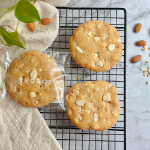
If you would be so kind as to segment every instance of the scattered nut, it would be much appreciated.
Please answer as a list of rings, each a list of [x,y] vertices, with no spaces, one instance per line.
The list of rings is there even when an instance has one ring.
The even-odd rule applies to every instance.
[[[129,75],[128,73],[127,75]]]
[[[26,30],[22,30],[21,32],[22,34],[26,33]]]
[[[149,84],[148,80],[146,83],[147,84]]]
[[[35,31],[35,27],[34,23],[27,23],[27,26],[30,31],[34,32]]]
[[[110,51],[113,51],[115,49],[115,45],[114,44],[110,44],[108,47],[109,52]]]
[[[141,29],[141,23],[138,23],[135,27],[135,32],[138,33]]]
[[[150,53],[149,56],[150,58]]]
[[[78,54],[82,54],[83,52],[83,51],[80,47],[76,47]]]
[[[99,39],[99,37],[93,37],[93,39],[96,43]]]
[[[150,67],[147,67],[147,69],[150,69]]]
[[[49,18],[45,18],[41,20],[43,21],[41,23],[44,25],[48,25],[52,23],[52,20]]]
[[[76,102],[76,105],[81,106],[82,106],[86,103],[84,101],[80,100]]]
[[[148,78],[150,75],[148,74],[147,75]]]
[[[96,64],[97,66],[102,67],[103,67],[103,62],[100,60],[98,60]]]
[[[94,115],[94,122],[98,121],[98,116],[95,112]]]
[[[35,79],[37,76],[37,71],[36,70],[32,70],[30,74],[31,79]]]
[[[150,73],[150,70],[147,70],[148,73]]]
[[[147,63],[149,63],[149,61],[144,61]]]
[[[132,59],[132,62],[135,63],[139,62],[140,61],[142,56],[140,55],[136,55],[138,56],[134,56]]]
[[[103,97],[103,100],[106,101],[111,101],[110,98],[110,93],[106,93]]]
[[[18,85],[22,86],[22,82],[23,78],[21,77],[17,79],[16,82]]]
[[[145,46],[146,45],[146,41],[142,40],[139,41],[135,43],[137,44],[135,45],[140,46]]]
[[[36,97],[36,93],[34,92],[29,92],[29,96],[32,97]]]
[[[142,68],[139,70],[144,70]]]
[[[143,49],[140,50],[145,51],[146,51],[146,46],[143,46]]]
[[[150,48],[148,48],[149,49],[150,51]]]
[[[146,69],[145,71],[142,72],[145,73],[146,73]]]
[[[142,74],[145,76],[146,76],[146,74]]]

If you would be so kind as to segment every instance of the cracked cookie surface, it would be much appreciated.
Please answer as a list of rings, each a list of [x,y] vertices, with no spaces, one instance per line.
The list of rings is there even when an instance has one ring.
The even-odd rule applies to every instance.
[[[72,86],[69,90],[67,95],[66,96],[67,107],[68,107],[67,113],[74,125],[83,130],[90,130],[103,131],[108,129],[115,125],[119,117],[120,113],[120,104],[118,99],[116,87],[112,85],[112,84],[102,80],[98,80],[100,81],[95,81],[91,83],[90,81],[82,83],[78,83]]]
[[[70,43],[69,44],[72,58],[74,59],[76,63],[84,68],[95,71],[96,72],[108,71],[109,70],[121,60],[122,54],[122,49],[123,51],[122,44],[119,34],[115,27],[112,26],[105,22],[97,20],[93,20],[85,23],[79,26],[74,32],[70,39]]]

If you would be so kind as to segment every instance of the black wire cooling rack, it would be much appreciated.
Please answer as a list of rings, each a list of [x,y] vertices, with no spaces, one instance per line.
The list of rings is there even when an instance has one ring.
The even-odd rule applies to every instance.
[[[79,66],[75,63],[72,58],[70,63],[71,63],[70,67],[66,67],[66,71],[68,75],[65,85],[66,93],[70,87],[79,82],[91,81],[100,80],[104,80],[109,82],[116,86],[119,100],[120,102],[120,117],[118,121],[115,126],[108,130],[102,132],[100,131],[84,131],[79,129],[73,125],[66,113],[66,111],[55,110],[51,110],[46,108],[41,108],[40,112],[46,121],[50,129],[53,133],[56,138],[63,149],[64,150],[126,150],[126,10],[122,8],[68,8],[64,7],[62,8],[58,8],[59,12],[60,19],[60,23],[59,33],[49,50],[54,51],[65,52],[69,52],[69,40],[71,36],[77,27],[87,21],[92,20],[101,20],[106,22],[114,26],[118,31],[120,35],[123,46],[123,53],[121,61],[115,66],[107,72],[102,72],[96,73],[92,71],[83,68]]]

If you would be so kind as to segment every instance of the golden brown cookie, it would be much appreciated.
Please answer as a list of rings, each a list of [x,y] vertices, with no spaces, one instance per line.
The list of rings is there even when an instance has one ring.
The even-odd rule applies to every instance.
[[[116,87],[112,85],[112,84],[102,80],[101,80],[91,83],[90,81],[88,82],[82,83],[78,83],[72,86],[66,96],[67,107],[68,107],[67,113],[74,125],[83,130],[90,130],[103,131],[108,129],[115,125],[119,117],[120,113],[120,104],[118,99]]]
[[[7,75],[7,82],[6,84],[8,91],[12,97],[14,99],[20,104],[25,106],[36,107],[41,107],[55,101],[57,101],[62,92],[63,85],[63,81],[61,76],[61,72],[54,59],[54,58],[46,54],[42,54],[41,52],[35,51],[31,51],[24,54],[23,54],[14,61],[11,64],[8,70]]]
[[[81,25],[77,28],[73,34],[70,39],[70,49],[72,57],[78,65],[82,66],[84,68],[95,71],[96,72],[108,71],[109,70],[121,60],[122,54],[122,45],[119,34],[115,27],[112,26],[105,22],[96,20],[92,20],[85,23]]]

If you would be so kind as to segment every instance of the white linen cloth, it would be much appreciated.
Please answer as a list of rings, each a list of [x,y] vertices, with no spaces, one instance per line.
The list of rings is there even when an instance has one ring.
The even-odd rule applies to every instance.
[[[39,13],[41,19],[45,18],[49,18],[52,19],[52,23],[48,25],[45,25],[41,27],[36,27],[36,31],[32,32],[27,28],[26,23],[22,23],[21,21],[18,27],[18,32],[25,38],[26,44],[25,48],[28,49],[33,49],[41,51],[46,50],[52,43],[57,36],[59,27],[59,17],[58,10],[53,6],[43,1],[37,1],[34,6],[36,7]],[[0,20],[0,26],[1,26],[7,30],[8,32],[12,32],[15,31],[18,21],[14,14],[14,11],[8,15],[4,17],[4,18]],[[0,48],[5,47],[5,45],[2,45],[0,42]],[[23,35],[22,32],[24,30],[26,31]]]
[[[12,99],[8,93],[3,99],[0,99],[0,150],[62,150],[62,149],[53,135],[37,108],[33,108],[25,107],[19,104]],[[41,32],[30,33],[30,31],[27,31],[28,34],[24,34],[27,43],[26,47],[28,48],[42,51],[49,47],[55,38],[58,30],[58,13],[56,8],[42,1],[35,4],[36,7],[40,13],[40,16],[45,18],[47,17],[52,18],[53,24],[50,29],[47,27],[41,28]],[[10,16],[6,16],[5,18],[0,21],[0,26],[6,27],[5,28],[10,31],[13,31],[16,25],[16,19],[11,12]],[[2,95],[3,88],[4,88],[6,72],[3,63],[0,63],[0,72],[2,72],[0,78],[0,92]],[[19,32],[26,27],[24,23],[20,23],[19,28]],[[2,60],[2,56],[6,54],[1,52],[0,56],[1,62],[6,60]],[[6,48],[4,45],[0,44],[1,51]],[[15,50],[14,52],[12,47],[11,55],[15,55]],[[11,0],[7,1],[10,5],[10,2],[15,3]],[[4,0],[0,0],[0,4],[2,4]],[[6,7],[6,0],[4,1]],[[4,64],[7,65],[7,62]]]

